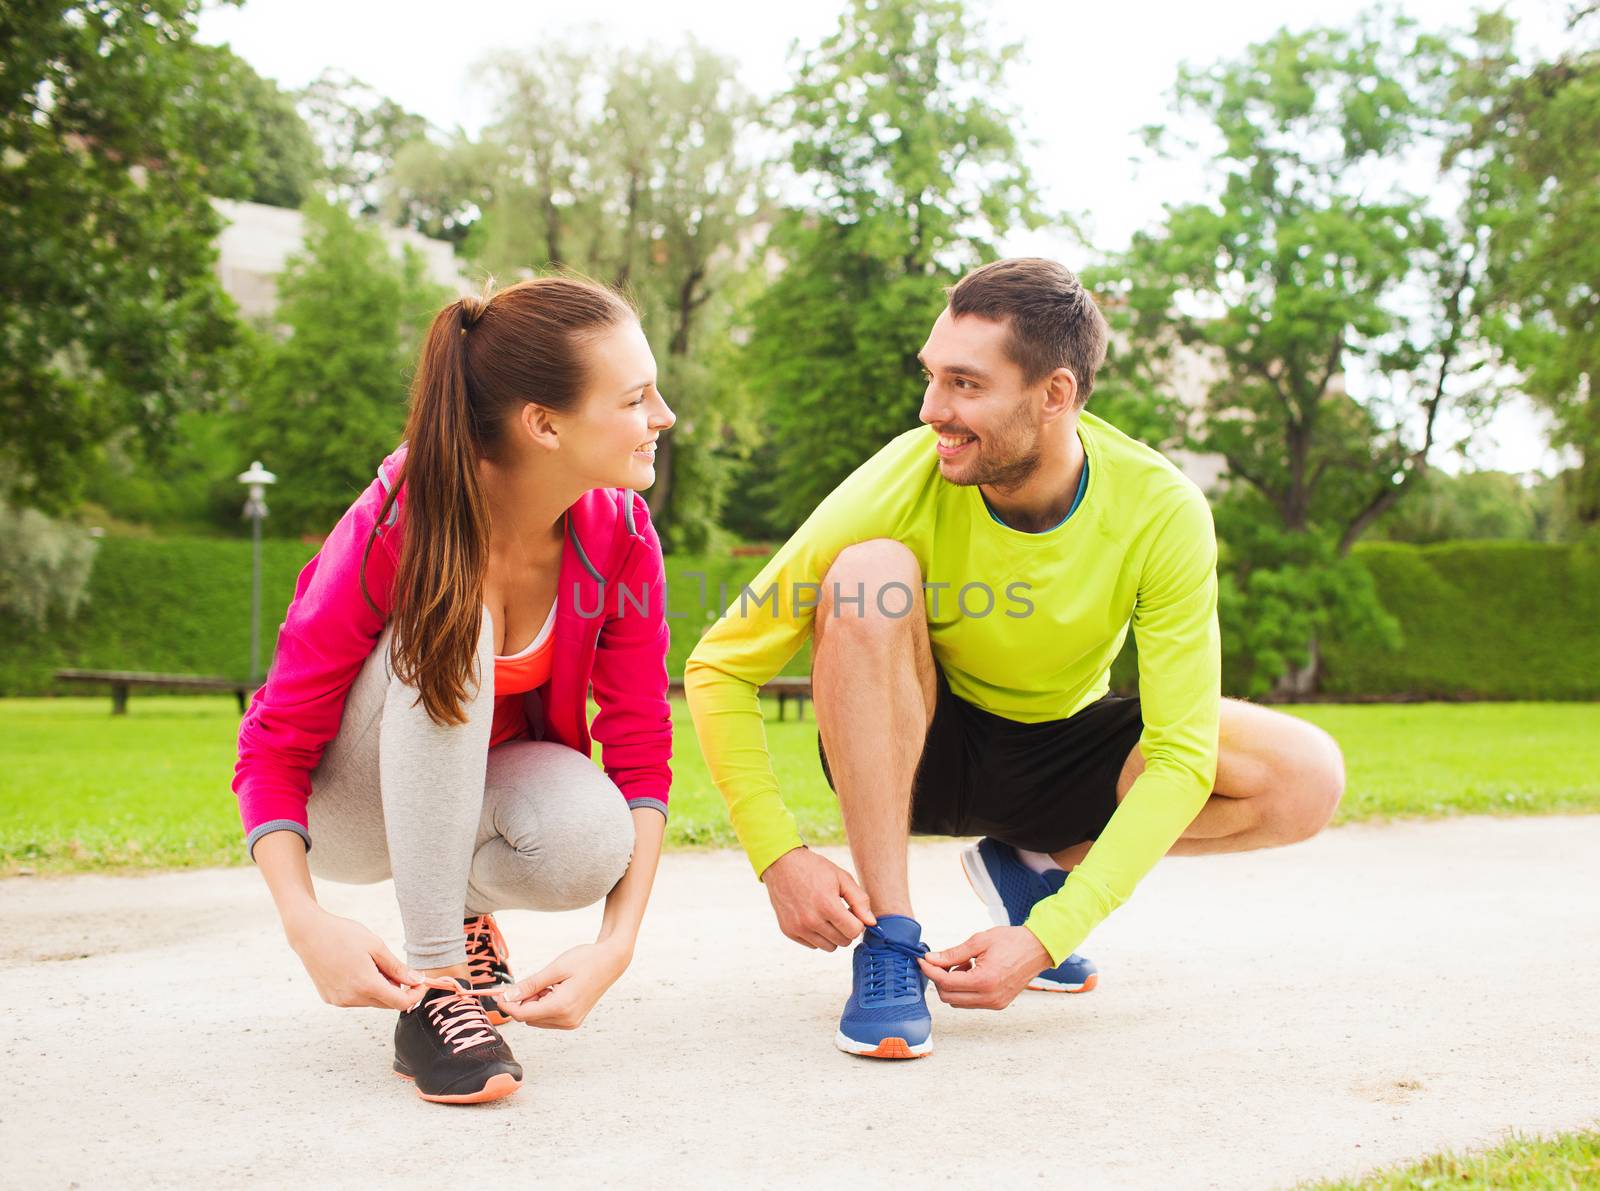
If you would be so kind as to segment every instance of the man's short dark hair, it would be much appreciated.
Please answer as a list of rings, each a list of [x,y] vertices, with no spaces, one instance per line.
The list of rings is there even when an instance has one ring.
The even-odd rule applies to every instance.
[[[973,315],[997,321],[1010,320],[1007,353],[1022,370],[1026,384],[1037,384],[1059,367],[1069,368],[1077,378],[1079,406],[1086,402],[1092,390],[1096,370],[1106,358],[1107,324],[1091,295],[1074,274],[1059,263],[1041,258],[1011,258],[986,264],[970,272],[946,292],[951,316]]]

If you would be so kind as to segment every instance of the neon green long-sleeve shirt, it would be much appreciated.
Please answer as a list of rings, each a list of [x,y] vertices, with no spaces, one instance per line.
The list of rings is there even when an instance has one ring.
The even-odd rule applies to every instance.
[[[757,688],[777,674],[807,640],[826,572],[840,551],[856,542],[885,537],[907,545],[922,567],[931,649],[956,697],[1021,723],[1068,718],[1107,693],[1109,669],[1132,625],[1138,649],[1145,769],[1060,892],[1035,906],[1027,923],[1058,964],[1125,900],[1198,813],[1213,789],[1218,741],[1220,677],[1215,534],[1205,496],[1166,459],[1085,410],[1077,429],[1088,458],[1088,485],[1080,507],[1064,524],[1043,533],[1026,533],[995,522],[975,486],[956,486],[940,476],[934,430],[922,425],[894,439],[832,491],[702,638],[686,663],[686,693],[704,756],[756,873],[803,841],[780,795],[765,738]],[[891,591],[885,610],[899,612],[905,600]]]

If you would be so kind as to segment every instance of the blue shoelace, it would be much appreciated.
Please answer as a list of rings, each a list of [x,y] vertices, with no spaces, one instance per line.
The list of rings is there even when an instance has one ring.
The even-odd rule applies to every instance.
[[[926,943],[907,944],[892,938],[875,926],[867,926],[864,931],[870,945],[866,946],[866,993],[874,999],[881,996],[894,998],[920,994],[920,969],[915,961],[930,951]]]

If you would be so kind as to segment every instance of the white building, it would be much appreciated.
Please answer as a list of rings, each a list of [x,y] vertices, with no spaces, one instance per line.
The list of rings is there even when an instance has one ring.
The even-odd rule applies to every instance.
[[[276,277],[282,272],[289,257],[301,250],[305,239],[304,216],[297,210],[254,203],[212,198],[212,205],[227,222],[218,239],[218,274],[225,291],[240,305],[242,315],[248,319],[270,314],[276,306]],[[381,231],[397,259],[407,245],[422,254],[430,279],[461,294],[478,292],[461,271],[451,244],[424,236],[414,230],[380,225]]]

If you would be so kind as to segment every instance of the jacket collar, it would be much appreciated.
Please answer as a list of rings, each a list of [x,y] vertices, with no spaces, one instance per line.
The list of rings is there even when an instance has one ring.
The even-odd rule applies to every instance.
[[[604,576],[594,563],[579,534],[576,522],[581,519],[585,524],[585,533],[603,535],[608,520],[607,513],[614,515],[615,504],[620,497],[627,536],[632,539],[640,536],[636,528],[634,506],[631,489],[615,489],[596,489],[586,493],[566,511],[564,519],[567,534],[582,565],[597,582],[605,583]],[[393,487],[393,475],[398,475],[407,454],[407,444],[403,443],[379,465],[377,476],[386,498]],[[396,524],[404,497],[403,491],[395,499],[384,522],[386,528]]]

